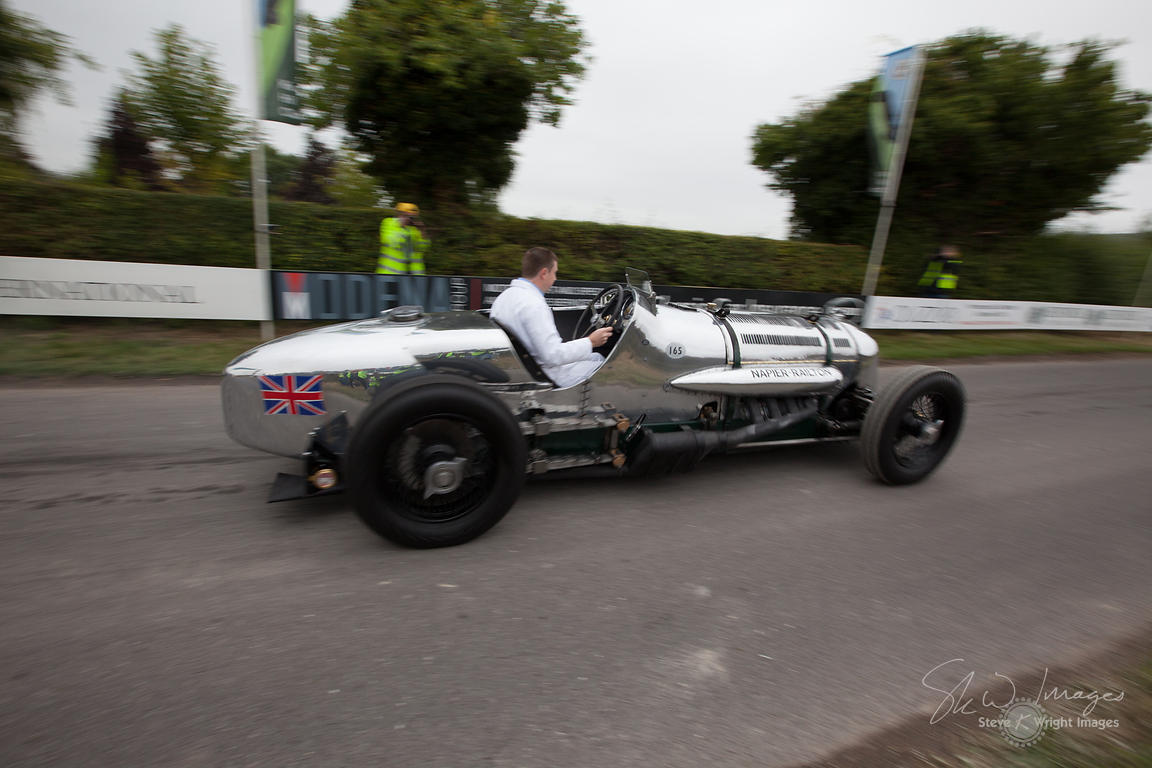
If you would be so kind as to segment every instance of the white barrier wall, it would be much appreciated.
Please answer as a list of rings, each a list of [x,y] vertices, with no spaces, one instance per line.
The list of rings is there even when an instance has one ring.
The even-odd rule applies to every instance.
[[[1152,308],[1014,301],[989,301],[876,296],[867,298],[863,327],[873,329],[939,330],[1060,330],[1093,331],[1152,331]]]
[[[10,257],[0,257],[0,314],[251,320],[272,320],[272,274],[263,270],[182,265]],[[1152,332],[1152,308],[1015,301],[985,301],[876,296],[867,298],[863,327],[874,329],[940,330],[1052,330]]]
[[[272,317],[268,271],[251,269],[78,260],[0,257],[0,314],[248,320],[268,320]]]

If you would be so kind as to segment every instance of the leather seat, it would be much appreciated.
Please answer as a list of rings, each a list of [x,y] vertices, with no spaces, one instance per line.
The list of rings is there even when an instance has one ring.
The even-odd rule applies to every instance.
[[[512,345],[514,350],[530,376],[537,381],[555,386],[554,382],[545,374],[539,364],[528,351],[521,340],[509,329],[489,316],[490,320],[498,327],[506,333]]]

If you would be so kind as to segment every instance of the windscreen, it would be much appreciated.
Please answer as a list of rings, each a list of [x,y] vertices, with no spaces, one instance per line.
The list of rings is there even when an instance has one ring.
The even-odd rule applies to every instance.
[[[626,282],[628,286],[634,288],[640,292],[649,295],[653,295],[653,290],[650,277],[645,271],[629,267],[625,267],[625,272]]]

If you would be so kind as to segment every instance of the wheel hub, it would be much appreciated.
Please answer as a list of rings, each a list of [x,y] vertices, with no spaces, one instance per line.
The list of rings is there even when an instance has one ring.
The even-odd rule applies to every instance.
[[[424,498],[427,499],[435,495],[442,495],[451,493],[457,490],[464,480],[464,472],[469,460],[462,458],[456,458],[451,460],[437,461],[429,465],[425,471],[424,478]]]
[[[923,423],[920,427],[920,439],[929,444],[935,443],[939,438],[943,428],[943,420],[935,420],[935,421]]]

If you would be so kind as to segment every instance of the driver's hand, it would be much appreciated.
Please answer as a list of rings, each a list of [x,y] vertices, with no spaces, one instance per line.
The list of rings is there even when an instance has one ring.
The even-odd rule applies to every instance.
[[[605,326],[591,332],[588,336],[594,349],[601,346],[606,343],[613,333],[613,328],[610,326]]]

